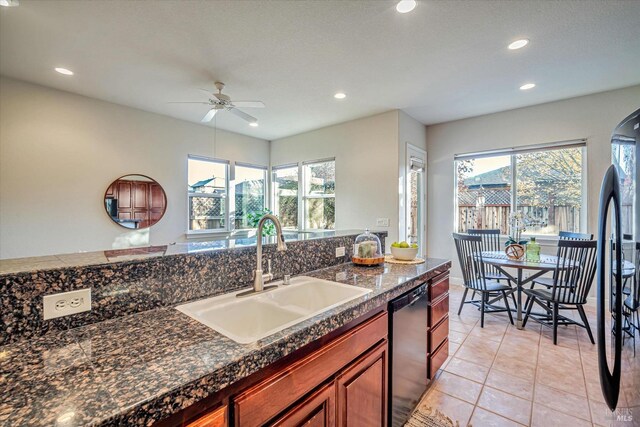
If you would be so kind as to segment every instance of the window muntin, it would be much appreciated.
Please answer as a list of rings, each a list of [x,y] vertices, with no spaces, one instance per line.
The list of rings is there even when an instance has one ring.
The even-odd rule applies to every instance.
[[[281,167],[273,168],[272,177],[272,183],[274,199],[273,201],[274,213],[280,220],[283,228],[298,230],[299,182],[299,167],[295,165],[293,166]]]
[[[227,231],[227,217],[228,207],[227,198],[228,166],[226,162],[209,159],[188,157],[188,231],[200,232],[205,231]]]
[[[304,228],[308,230],[323,229],[335,229],[335,160],[330,160],[304,163],[303,167],[304,187]]]
[[[455,161],[456,179],[456,227],[459,232],[465,232],[470,228],[499,228],[502,234],[508,234],[509,213],[514,210],[522,210],[527,216],[527,234],[556,236],[560,230],[576,232],[580,232],[584,223],[584,173],[583,169],[585,144],[575,144],[566,147],[561,146],[538,149],[513,150],[510,154],[491,154],[479,153],[477,157],[469,156],[462,156]]]
[[[235,202],[235,229],[248,229],[256,227],[247,220],[249,214],[260,214],[264,211],[266,204],[266,168],[257,166],[241,165],[235,164],[234,198]]]

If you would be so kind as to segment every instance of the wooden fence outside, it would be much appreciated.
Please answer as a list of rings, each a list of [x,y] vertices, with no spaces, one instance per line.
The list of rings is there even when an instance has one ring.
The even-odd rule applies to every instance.
[[[458,215],[458,231],[464,233],[470,228],[493,229],[500,229],[501,234],[509,234],[509,216],[512,208],[508,205],[497,205],[479,208],[475,206],[459,206]],[[580,230],[580,208],[572,206],[555,206],[552,213],[554,220],[549,224],[549,207],[523,206],[518,207],[533,223],[529,228],[529,232],[534,232],[542,227],[545,227],[555,233],[559,230],[576,232]]]

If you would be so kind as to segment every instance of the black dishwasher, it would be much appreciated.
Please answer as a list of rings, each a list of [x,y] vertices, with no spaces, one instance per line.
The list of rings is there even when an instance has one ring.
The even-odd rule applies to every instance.
[[[389,364],[390,368],[389,383],[389,426],[403,426],[418,403],[427,386],[427,341],[428,309],[427,284],[423,284],[390,302],[388,309],[389,313],[390,355]]]

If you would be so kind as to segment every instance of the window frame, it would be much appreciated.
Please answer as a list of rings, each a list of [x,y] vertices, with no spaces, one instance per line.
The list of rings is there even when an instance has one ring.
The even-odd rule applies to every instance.
[[[511,175],[510,180],[511,189],[510,200],[510,208],[512,213],[518,209],[517,198],[517,155],[535,152],[540,152],[573,148],[579,148],[582,150],[581,169],[581,202],[579,228],[578,232],[586,232],[588,225],[588,173],[587,166],[588,146],[586,138],[571,140],[540,144],[530,145],[462,154],[455,154],[453,163],[454,173],[454,231],[460,232],[458,227],[459,223],[459,195],[457,169],[457,162],[461,160],[506,156],[510,156],[510,171]],[[554,241],[559,239],[558,235],[529,233],[525,232],[522,236],[535,237],[539,240],[549,240]],[[500,235],[506,238],[506,235],[502,234]]]
[[[301,161],[297,163],[289,163],[271,167],[270,181],[271,193],[271,209],[274,214],[279,217],[280,213],[277,207],[279,207],[277,189],[275,183],[275,173],[280,170],[287,169],[296,169],[298,177],[298,187],[296,192],[297,208],[297,224],[296,228],[285,228],[285,230],[290,230],[301,231],[301,212],[300,208],[301,204],[301,182],[302,166]]]
[[[324,229],[308,228],[306,220],[307,204],[309,200],[318,199],[334,199],[334,205],[335,207],[336,192],[335,188],[333,194],[311,195],[307,195],[307,167],[318,164],[332,162],[336,163],[336,157],[302,161],[295,163],[287,163],[276,166],[272,166],[271,180],[272,194],[272,211],[277,214],[275,207],[277,202],[276,197],[273,172],[278,170],[292,168],[297,166],[298,170],[298,192],[297,196],[298,210],[298,223],[297,232],[314,232],[331,230],[332,229]],[[333,230],[335,230],[335,223],[334,226]]]
[[[235,224],[236,220],[236,185],[238,184],[237,179],[237,167],[243,168],[261,170],[263,174],[263,209],[268,208],[269,204],[268,196],[269,197],[268,167],[266,166],[242,162],[234,162],[233,167],[233,187],[230,182],[228,192],[234,198],[228,202],[230,202],[230,208],[229,215],[232,220],[232,224],[230,224],[230,232],[236,231],[241,232],[254,230],[257,228],[236,228]]]
[[[230,161],[221,159],[189,154],[187,157],[187,187],[189,187],[188,178],[188,160],[193,160],[202,161],[224,165],[225,169],[225,205],[224,203],[225,213],[222,218],[225,220],[225,226],[222,228],[199,230],[190,230],[190,204],[193,197],[215,198],[222,199],[220,195],[212,193],[198,193],[187,191],[187,205],[186,210],[187,214],[186,223],[186,232],[187,236],[195,236],[230,233],[230,200],[229,193]]]

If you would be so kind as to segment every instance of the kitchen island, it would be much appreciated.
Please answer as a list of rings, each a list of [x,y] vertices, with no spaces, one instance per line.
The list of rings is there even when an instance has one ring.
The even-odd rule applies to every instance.
[[[241,392],[237,384],[247,387],[262,380],[261,373],[269,371],[270,366],[294,361],[298,355],[308,355],[350,328],[378,313],[386,311],[387,302],[429,280],[448,273],[450,261],[427,258],[426,263],[417,265],[386,265],[377,267],[359,267],[348,263],[310,272],[305,275],[371,289],[371,293],[334,308],[252,344],[242,346],[170,307],[158,308],[81,327],[53,333],[0,347],[0,363],[2,398],[0,405],[0,424],[16,426],[83,425],[148,425],[158,421],[169,426],[186,423],[229,399],[229,390]],[[226,411],[222,418],[226,423],[231,419]]]

